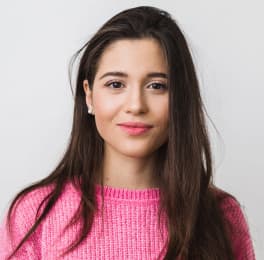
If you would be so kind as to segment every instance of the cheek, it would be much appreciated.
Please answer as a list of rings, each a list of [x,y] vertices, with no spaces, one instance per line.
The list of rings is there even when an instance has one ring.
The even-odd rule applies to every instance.
[[[155,114],[157,115],[157,119],[159,127],[160,136],[163,141],[166,140],[167,140],[168,136],[169,116],[169,114],[167,102],[165,101],[164,103],[160,102],[160,105],[155,107]]]
[[[110,96],[103,93],[98,94],[100,93],[95,92],[93,98],[93,103],[96,116],[97,119],[98,117],[98,120],[108,118],[112,115],[116,108],[116,104],[113,100],[113,99],[109,97]]]
[[[117,114],[118,106],[117,102],[108,96],[104,95],[94,95],[93,102],[95,114],[95,121],[97,129],[100,135],[104,140],[106,136],[106,135],[110,135],[113,130],[113,124],[118,122],[115,122],[115,115]]]
[[[168,103],[167,98],[163,98],[165,99],[161,99],[155,102],[152,103],[156,105],[153,105],[152,107],[152,111],[155,116],[160,123],[160,124],[158,125],[163,126],[166,128],[168,124],[169,111],[168,107]]]

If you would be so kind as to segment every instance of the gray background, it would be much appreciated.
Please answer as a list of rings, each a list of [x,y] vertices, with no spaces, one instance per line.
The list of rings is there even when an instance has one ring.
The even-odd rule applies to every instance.
[[[163,8],[171,13],[185,33],[194,57],[201,86],[202,95],[210,117],[220,133],[219,137],[208,119],[215,163],[215,181],[217,185],[235,195],[244,207],[245,214],[249,224],[256,253],[257,259],[264,259],[263,240],[264,215],[263,204],[263,184],[264,164],[263,160],[264,134],[263,112],[264,84],[263,74],[264,46],[263,26],[264,20],[261,1],[224,0],[218,1],[207,0],[201,1],[88,1],[76,0],[68,1],[56,0],[36,1],[30,0],[18,1],[1,1],[0,0],[0,86],[1,90],[0,101],[0,116],[1,120],[0,137],[0,217],[2,217],[14,195],[25,186],[49,174],[59,160],[66,146],[70,133],[73,108],[73,101],[68,80],[67,68],[71,55],[80,48],[99,27],[102,23],[121,10],[140,5],[151,5]]]

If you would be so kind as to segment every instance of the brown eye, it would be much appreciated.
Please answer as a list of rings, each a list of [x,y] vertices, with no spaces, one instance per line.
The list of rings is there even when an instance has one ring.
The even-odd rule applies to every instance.
[[[153,89],[158,89],[156,90],[165,89],[168,87],[164,84],[160,83],[153,83],[149,86],[153,86]]]
[[[108,83],[105,85],[109,87],[110,85],[111,87],[111,88],[115,89],[119,89],[121,87],[119,86],[123,84],[122,83],[117,81],[113,81],[113,82]]]

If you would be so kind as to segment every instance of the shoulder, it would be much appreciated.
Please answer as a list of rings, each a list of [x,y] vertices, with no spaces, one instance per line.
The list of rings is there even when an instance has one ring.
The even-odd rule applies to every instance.
[[[246,212],[245,214],[245,209],[241,204],[237,198],[229,193],[219,189],[216,192],[217,197],[220,209],[223,215],[225,222],[229,225],[232,230],[232,235],[237,235],[248,234],[249,232],[249,227],[247,223]]]
[[[230,233],[232,244],[236,259],[243,259],[254,260],[255,258],[253,245],[245,209],[239,201],[232,195],[228,193],[218,189],[219,204],[224,218],[225,223],[228,227]]]
[[[6,259],[7,255],[11,253],[19,244],[35,223],[37,218],[41,213],[55,188],[55,184],[35,188],[18,197],[18,198],[15,202],[11,212],[9,222],[7,220],[7,212],[2,221],[0,227],[0,259]],[[42,236],[45,220],[41,222],[19,250],[18,251],[15,259],[39,259],[40,250],[42,246]],[[54,207],[48,215],[57,215],[61,216],[67,207],[71,209],[77,206],[80,196],[78,189],[74,187],[71,183],[67,183],[64,188]],[[70,202],[70,205],[66,204]],[[48,223],[53,223],[49,221]]]
[[[18,197],[14,204],[8,221],[7,216],[8,218],[7,211],[1,223],[0,228],[0,259],[6,259],[7,255],[11,253],[21,241],[25,235],[30,229],[35,222],[38,209],[41,204],[43,200],[52,190],[52,186],[47,186],[45,187],[37,188],[26,193]],[[14,259],[26,259],[27,256],[29,260],[38,255],[38,250],[36,250],[37,245],[39,240],[41,227],[39,226],[36,230],[27,241],[24,247],[20,249],[16,256],[18,257]]]
[[[15,218],[18,220],[21,218],[25,220],[26,219],[30,220],[35,217],[38,211],[39,207],[41,208],[41,206],[46,198],[47,198],[52,191],[53,189],[53,185],[50,185],[42,187],[36,188],[20,196],[19,197],[16,201],[13,208],[11,216],[12,219]]]
[[[245,209],[241,204],[237,198],[230,194],[226,192],[223,194],[219,196],[222,196],[220,200],[219,201],[220,208],[223,214],[225,221],[229,222],[231,224],[232,228],[235,233],[244,233],[248,232],[249,228],[247,224]]]
[[[45,198],[50,194],[53,189],[52,185],[36,188],[21,195],[17,197],[13,205],[12,209],[10,213],[9,231],[15,235],[16,237],[18,230],[21,234],[25,234],[31,227],[34,223],[38,212],[43,204]],[[5,225],[7,229],[7,211],[4,218]]]
[[[14,205],[11,216],[11,219],[18,223],[24,223],[28,226],[33,224],[44,208],[48,200],[52,194],[55,188],[55,184],[49,184],[49,185],[36,188],[30,191],[19,197],[19,198]],[[60,207],[60,205],[63,201],[67,201],[69,198],[78,197],[78,192],[71,183],[67,183],[62,191],[62,192],[57,201],[57,205],[56,206]]]

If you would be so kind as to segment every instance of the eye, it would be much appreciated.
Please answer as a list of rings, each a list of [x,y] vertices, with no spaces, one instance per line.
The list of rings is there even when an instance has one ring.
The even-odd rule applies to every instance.
[[[106,83],[105,86],[110,87],[113,89],[120,89],[123,84],[121,82],[117,81],[111,81],[113,82]],[[148,86],[152,86],[153,89],[158,90],[164,89],[164,91],[167,87],[166,84],[155,82],[151,84]]]
[[[112,81],[114,82],[106,83],[105,86],[110,87],[108,86],[113,86],[111,88],[115,89],[119,89],[121,87],[119,86],[123,84],[122,83],[117,81]]]
[[[166,85],[161,83],[155,82],[149,85],[154,87],[153,88],[158,90],[162,89],[166,89],[168,87]]]

